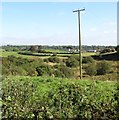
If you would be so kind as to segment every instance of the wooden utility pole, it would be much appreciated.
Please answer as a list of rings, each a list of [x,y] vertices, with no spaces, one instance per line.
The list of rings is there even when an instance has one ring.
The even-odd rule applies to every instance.
[[[79,10],[79,9],[72,12],[78,12],[78,17],[79,31],[79,57],[80,61],[79,61],[80,75],[80,79],[82,79],[82,51],[81,38],[81,34],[80,21],[80,12],[85,10],[86,9],[81,9]]]

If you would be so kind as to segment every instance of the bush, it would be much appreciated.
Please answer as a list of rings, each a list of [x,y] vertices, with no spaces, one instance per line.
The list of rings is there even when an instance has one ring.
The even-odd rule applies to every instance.
[[[57,92],[53,93],[54,92],[49,91],[50,95],[49,94],[49,99],[51,99],[51,103],[50,101],[52,107],[50,108],[51,114],[52,114],[54,119],[67,119],[65,120],[72,119],[77,120],[82,119],[80,120],[90,119],[94,120],[99,119],[116,119],[118,114],[117,113],[114,106],[118,105],[117,104],[111,95],[110,93],[110,97],[106,94],[104,95],[104,88],[103,90],[97,89],[96,83],[88,84],[83,90],[82,87],[79,85],[74,83],[70,84],[68,83],[64,84],[61,82],[62,83],[58,85]],[[111,90],[107,91],[108,92]]]
[[[13,56],[12,55],[10,56],[6,57],[8,58],[4,58],[2,59],[2,63],[3,69],[2,67],[3,75],[26,75],[26,73],[23,67],[23,65],[26,65],[24,64],[29,63],[27,59],[22,58]]]
[[[77,67],[79,65],[79,61],[74,57],[73,56],[69,57],[66,61],[66,66],[69,67]]]
[[[47,58],[43,60],[44,62],[48,63],[49,62],[48,58]]]
[[[103,61],[98,64],[97,65],[97,75],[104,75],[108,73],[109,73],[109,72],[111,68],[110,64],[108,62],[104,61]]]
[[[76,59],[78,61],[80,61],[80,59],[79,55],[71,55],[70,58],[72,57]]]
[[[10,62],[14,62],[16,59],[17,58],[13,55],[9,55],[7,58]]]
[[[52,73],[51,67],[45,64],[41,64],[43,65],[38,65],[40,66],[36,67],[37,74],[38,72],[37,76],[49,75],[53,74]]]
[[[48,58],[49,62],[58,63],[60,62],[60,59],[59,58],[55,56],[52,56]]]
[[[9,79],[6,81],[5,79],[2,87],[3,92],[2,99],[4,102],[3,101],[1,112],[2,110],[2,119],[12,119],[12,120],[24,118],[24,119],[29,117],[29,112],[31,115],[31,104],[29,102],[30,97],[34,96],[33,95],[33,92],[37,91],[36,90],[36,85],[32,84],[34,83],[26,79],[25,81],[19,80],[13,80]]]
[[[57,68],[54,72],[55,77],[65,77],[69,78],[73,76],[73,72],[72,69],[71,69],[68,67],[64,65],[59,65],[61,66],[57,66]]]
[[[40,65],[43,64],[43,60],[41,59],[36,60],[32,60],[20,57],[10,56],[7,57],[2,59],[2,74],[5,75],[23,75],[34,76],[38,75],[36,73],[36,68],[40,63]]]
[[[70,81],[63,79],[57,79],[42,77],[14,77],[8,78],[8,77],[2,80],[2,89],[1,89],[3,92],[2,96],[1,119],[4,120],[25,120],[29,119],[36,120],[40,119],[47,120],[60,120],[58,119],[65,120],[98,120],[118,120],[119,116],[118,112],[119,108],[118,106],[119,94],[115,91],[116,87],[115,84],[105,84],[105,82],[94,81],[90,83],[90,81]]]
[[[94,61],[94,59],[90,56],[88,57],[86,57],[82,59],[82,63],[93,63]]]
[[[73,72],[72,69],[69,68],[65,66],[61,66],[63,67],[60,67],[60,71],[62,72],[65,77],[69,78],[73,76]]]
[[[111,67],[109,63],[105,61],[101,61],[101,62],[96,64],[95,62],[91,63],[89,63],[87,67],[85,69],[86,73],[91,76],[96,75],[104,75],[110,72],[111,71]]]
[[[65,77],[63,73],[62,75],[62,72],[59,70],[54,70],[54,72],[53,73],[55,77]]]
[[[37,72],[36,72],[35,68],[29,68],[26,74],[28,76],[37,76]]]
[[[85,70],[86,70],[86,73],[91,76],[93,76],[97,74],[96,64],[94,63],[89,63]]]

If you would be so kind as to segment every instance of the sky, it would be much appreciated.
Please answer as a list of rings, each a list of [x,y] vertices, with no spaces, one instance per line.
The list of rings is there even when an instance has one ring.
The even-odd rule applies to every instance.
[[[117,3],[115,2],[3,2],[0,8],[1,10],[2,21],[0,25],[2,26],[2,31],[0,36],[2,45],[56,45],[78,45],[78,17],[77,13],[73,13],[73,10],[84,8],[85,8],[85,11],[81,12],[80,17],[81,15],[81,37],[82,45],[117,45]]]

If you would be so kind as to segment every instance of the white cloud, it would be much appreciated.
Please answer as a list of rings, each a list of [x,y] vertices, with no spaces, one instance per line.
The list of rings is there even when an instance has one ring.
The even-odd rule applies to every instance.
[[[104,33],[104,34],[108,34],[110,32],[105,30]]]
[[[113,30],[112,27],[107,27],[101,26],[101,28],[98,28],[98,32],[97,29],[95,32],[91,32],[96,29],[92,28],[88,29],[91,31],[87,32],[89,31],[86,32],[83,32],[82,35],[82,44],[87,45],[96,45],[94,44],[99,45],[116,45],[117,43],[117,32],[114,26]]]
[[[111,21],[109,22],[105,22],[104,25],[105,25],[108,26],[106,25],[113,26],[117,25],[117,22],[115,21]]]
[[[113,30],[113,33],[117,33],[117,30]]]
[[[115,30],[109,30],[111,31],[107,30],[103,30],[105,31],[102,33],[107,34],[114,34],[118,32]]]
[[[31,38],[27,38],[23,37],[22,38],[14,37],[4,37],[2,38],[3,42],[2,40],[2,45],[8,45],[6,44],[15,45],[37,45],[35,44],[40,45],[78,45],[78,36],[73,35],[69,32],[70,33],[56,33],[49,35],[45,36],[47,35],[43,35],[41,37],[40,35],[36,37]]]
[[[88,30],[92,32],[96,31],[96,28],[91,28]]]

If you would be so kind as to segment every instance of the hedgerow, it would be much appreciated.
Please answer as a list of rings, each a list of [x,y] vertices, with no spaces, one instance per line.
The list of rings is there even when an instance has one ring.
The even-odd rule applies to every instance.
[[[11,120],[19,119],[65,119],[94,119],[92,120],[101,119],[111,119],[109,120],[114,119],[114,120],[118,119],[118,113],[117,104],[118,106],[116,87],[116,83],[110,83],[95,81],[73,81],[66,79],[61,79],[49,77],[11,77],[3,79],[2,92],[3,90],[2,99],[2,119],[13,119]]]

